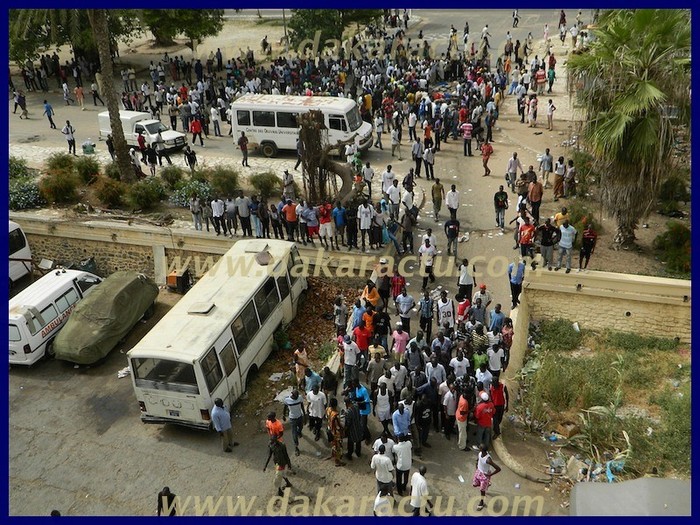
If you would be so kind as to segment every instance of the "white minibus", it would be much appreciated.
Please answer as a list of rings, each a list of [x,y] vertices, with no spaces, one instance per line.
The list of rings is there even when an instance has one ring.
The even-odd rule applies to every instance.
[[[265,157],[274,157],[278,150],[296,150],[296,140],[299,135],[297,116],[311,110],[319,110],[323,112],[325,125],[328,131],[328,140],[330,144],[354,139],[359,150],[366,150],[372,145],[372,125],[362,120],[357,103],[352,99],[328,96],[302,96],[246,94],[232,103],[233,112],[232,119],[234,142],[238,140],[241,132],[245,132],[251,146],[258,146]]]
[[[11,289],[13,283],[31,272],[32,268],[32,254],[25,235],[19,224],[9,220],[9,285]]]
[[[307,286],[306,278],[293,268],[303,266],[295,244],[277,240],[241,240],[236,243],[178,302],[143,339],[128,352],[133,384],[143,423],[173,423],[200,429],[209,429],[211,412],[215,398],[220,398],[230,407],[243,393],[249,380],[270,355],[275,329],[294,320],[300,296]]]
[[[54,339],[65,324],[78,302],[94,289],[93,287],[103,281],[100,277],[84,271],[59,269],[50,272],[9,300],[9,364],[32,365],[46,355],[52,356],[51,347]]]

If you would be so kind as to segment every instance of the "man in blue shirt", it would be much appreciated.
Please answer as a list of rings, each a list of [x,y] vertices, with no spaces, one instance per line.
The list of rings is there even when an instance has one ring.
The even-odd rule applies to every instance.
[[[519,298],[522,288],[522,283],[524,278],[525,268],[525,264],[521,257],[518,262],[513,262],[508,265],[508,275],[510,283],[512,299],[512,309],[515,309],[519,303]]]
[[[211,413],[212,422],[215,429],[220,435],[222,442],[223,451],[228,453],[232,452],[232,447],[240,445],[239,443],[234,441],[230,413],[224,406],[222,399],[217,398]]]
[[[315,386],[318,386],[320,389],[321,381],[321,376],[307,367],[305,371],[305,389],[307,394],[312,391]]]
[[[338,237],[340,237],[342,246],[347,246],[345,239],[345,227],[347,223],[347,216],[346,209],[342,205],[340,201],[336,201],[336,207],[332,211],[332,216],[335,227],[335,238],[336,246],[338,246]]]
[[[392,423],[395,435],[396,435],[397,439],[405,435],[410,435],[410,424],[411,414],[405,410],[404,404],[399,404],[397,410],[393,412],[392,419]]]
[[[355,388],[353,396],[355,401],[356,401],[359,409],[362,426],[363,437],[367,445],[370,445],[371,438],[368,426],[368,416],[372,413],[371,402],[371,397],[366,387],[359,382],[355,382]]]
[[[490,314],[490,318],[489,331],[500,332],[502,328],[504,322],[505,316],[501,310],[501,304],[497,304]]]

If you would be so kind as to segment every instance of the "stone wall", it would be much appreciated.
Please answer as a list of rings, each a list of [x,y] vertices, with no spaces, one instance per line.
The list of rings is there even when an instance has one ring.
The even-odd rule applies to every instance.
[[[511,361],[507,376],[512,379],[521,368],[527,347],[528,327],[531,320],[550,320],[562,318],[578,323],[582,329],[601,331],[607,329],[647,336],[675,338],[686,344],[691,343],[691,282],[684,280],[604,272],[565,273],[542,271],[527,274],[520,300],[522,304],[511,314],[514,324],[514,337],[511,352]],[[517,389],[515,382],[508,382],[512,391]]]

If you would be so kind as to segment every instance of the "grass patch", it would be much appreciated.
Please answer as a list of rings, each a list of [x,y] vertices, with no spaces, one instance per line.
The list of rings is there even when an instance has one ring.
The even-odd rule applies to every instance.
[[[690,471],[690,360],[675,340],[609,331],[599,334],[588,332],[573,334],[569,331],[571,324],[564,320],[542,322],[535,336],[541,348],[530,353],[530,360],[536,359],[540,365],[522,380],[523,408],[533,423],[531,427],[546,431],[567,420],[576,420],[582,432],[571,442],[593,461],[602,463],[618,455],[627,456],[622,479],[648,474],[655,468],[663,475],[688,476]]]

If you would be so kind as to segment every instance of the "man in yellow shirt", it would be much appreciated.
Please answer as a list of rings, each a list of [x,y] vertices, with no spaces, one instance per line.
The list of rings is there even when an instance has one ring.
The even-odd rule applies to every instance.
[[[568,211],[566,207],[562,207],[561,212],[555,214],[554,219],[556,223],[557,227],[559,227],[566,221],[570,220],[569,214]]]
[[[374,307],[376,307],[380,299],[380,296],[373,281],[368,280],[366,285],[362,293],[361,298]]]

